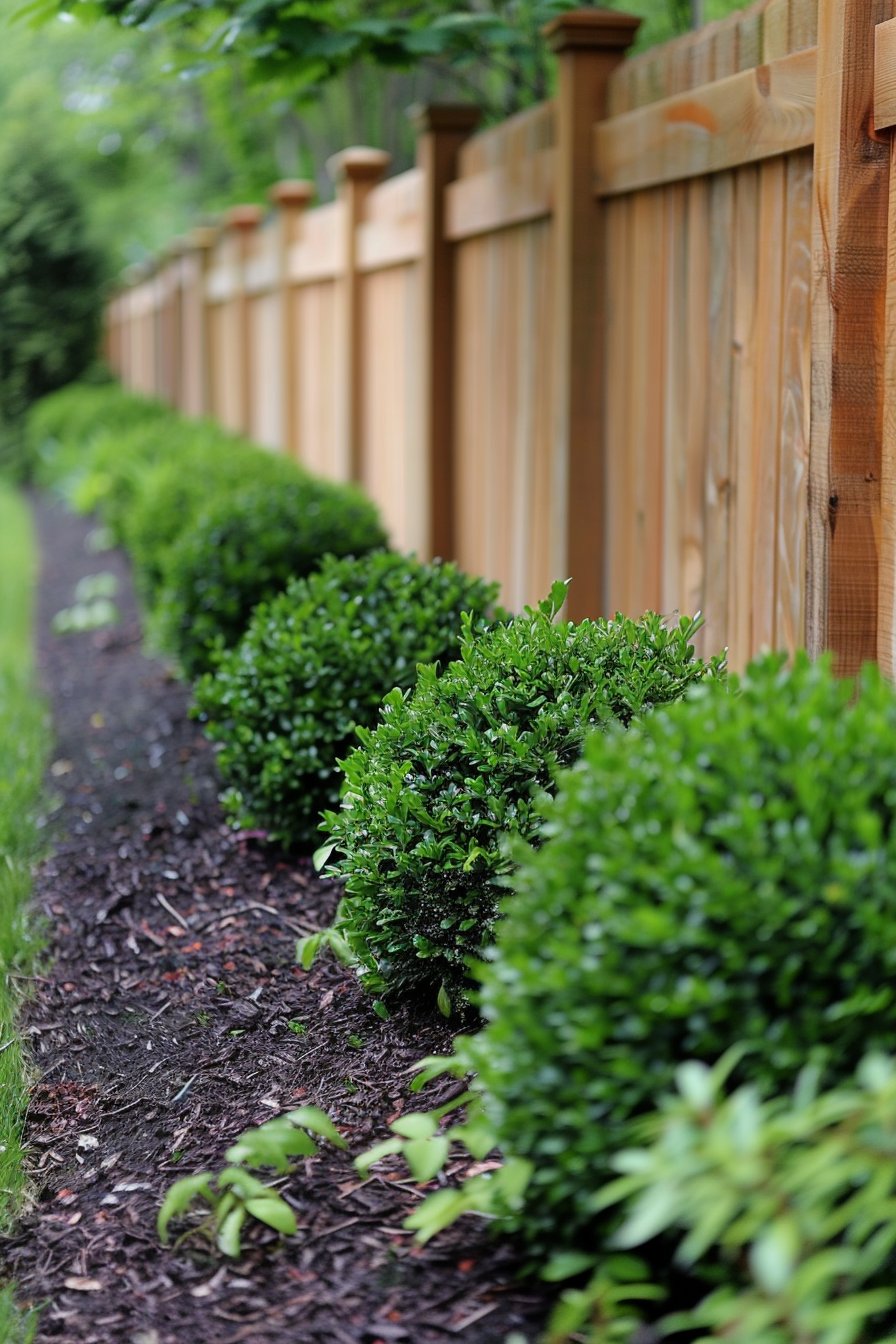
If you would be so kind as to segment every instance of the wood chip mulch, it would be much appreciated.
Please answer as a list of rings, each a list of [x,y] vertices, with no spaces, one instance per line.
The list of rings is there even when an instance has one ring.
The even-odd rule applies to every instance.
[[[472,1217],[421,1249],[401,1225],[424,1194],[398,1162],[364,1181],[347,1156],[325,1147],[280,1187],[298,1215],[299,1233],[285,1240],[255,1224],[238,1261],[223,1259],[201,1235],[163,1249],[154,1224],[165,1189],[180,1175],[222,1166],[224,1150],[241,1131],[297,1104],[316,1104],[332,1115],[355,1155],[387,1135],[390,1118],[449,1099],[456,1080],[439,1080],[418,1097],[407,1088],[417,1059],[450,1048],[449,1026],[435,1016],[399,1012],[383,1023],[350,972],[327,959],[305,974],[294,965],[295,938],[329,922],[338,892],[315,875],[309,861],[274,852],[257,836],[236,834],[225,825],[217,801],[214,752],[188,715],[189,691],[143,653],[128,562],[120,551],[90,554],[84,543],[92,524],[40,498],[34,500],[43,558],[39,603],[39,669],[54,712],[55,742],[50,770],[52,853],[36,877],[35,903],[47,922],[50,957],[43,977],[35,979],[23,1021],[36,1066],[26,1133],[34,1199],[15,1235],[0,1246],[0,1272],[27,1302],[46,1302],[37,1339],[75,1344],[402,1344],[441,1344],[455,1337],[470,1344],[497,1344],[513,1331],[535,1341],[550,1307],[545,1287],[521,1276],[518,1256]],[[112,630],[57,637],[49,633],[53,613],[72,604],[77,579],[107,569],[117,574],[123,621]]]

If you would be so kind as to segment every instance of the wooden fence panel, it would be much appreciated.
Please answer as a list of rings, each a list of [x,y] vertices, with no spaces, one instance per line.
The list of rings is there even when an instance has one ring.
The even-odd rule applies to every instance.
[[[338,456],[337,421],[337,405],[339,386],[336,352],[336,283],[332,278],[296,286],[292,293],[291,319],[294,324],[297,362],[294,374],[296,385],[296,437],[299,461],[310,470],[332,479],[345,479],[345,469]]]
[[[361,483],[379,507],[393,545],[401,549],[427,555],[429,547],[426,501],[426,465],[421,443],[420,366],[421,347],[419,337],[420,290],[419,265],[411,264],[373,271],[363,276],[361,294],[362,365],[361,374]]]
[[[891,243],[896,210],[896,30],[891,0],[758,0],[742,12],[623,62],[635,21],[613,10],[565,14],[546,30],[559,59],[556,98],[475,136],[470,108],[430,108],[419,121],[418,168],[384,183],[385,155],[369,148],[344,151],[333,163],[337,202],[307,211],[308,184],[281,183],[274,218],[261,229],[257,209],[231,211],[223,231],[139,273],[108,309],[106,346],[125,383],[289,451],[321,475],[361,481],[379,503],[396,544],[429,555],[433,546],[502,584],[504,602],[517,609],[573,570],[572,613],[704,610],[703,650],[727,646],[737,669],[763,647],[833,649],[844,673],[875,652],[890,672],[896,659],[896,252]]]
[[[550,409],[550,360],[552,333],[552,239],[549,219],[468,240],[459,249],[458,267],[457,410],[456,467],[457,557],[465,568],[501,582],[503,602],[515,610],[544,596],[557,575],[557,516],[563,509],[553,468]]]
[[[515,610],[544,596],[563,568],[563,484],[552,443],[551,400],[553,323],[554,242],[547,189],[535,195],[532,165],[549,161],[553,132],[554,106],[546,104],[471,139],[461,150],[459,179],[448,190],[448,229],[457,241],[455,389],[456,554],[463,567],[501,582],[503,602]]]
[[[420,397],[423,311],[420,266],[423,249],[423,184],[421,171],[415,168],[372,189],[364,201],[357,239],[357,264],[360,274],[359,287],[360,355],[358,372],[360,401],[358,417],[360,481],[379,507],[394,546],[426,556],[430,555],[429,475],[424,444],[423,409]]]

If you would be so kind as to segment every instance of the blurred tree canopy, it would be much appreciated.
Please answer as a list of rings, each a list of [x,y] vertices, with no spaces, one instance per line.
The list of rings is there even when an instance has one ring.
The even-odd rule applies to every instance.
[[[581,4],[583,0],[414,0],[266,0],[30,0],[22,12],[39,18],[62,10],[90,17],[104,15],[141,32],[176,33],[180,42],[181,74],[190,77],[218,70],[223,61],[237,61],[252,81],[287,91],[290,98],[299,102],[316,98],[322,90],[365,64],[384,72],[428,69],[483,106],[489,118],[503,117],[550,95],[552,63],[539,31],[555,15]],[[687,29],[693,21],[705,21],[736,9],[740,0],[608,0],[611,5],[643,16],[638,46],[653,45]]]
[[[55,149],[31,128],[15,139],[5,141],[0,151],[0,404],[0,467],[19,476],[23,467],[22,430],[25,413],[36,399],[81,375],[94,359],[99,337],[104,265],[100,254],[90,240],[84,210]]]

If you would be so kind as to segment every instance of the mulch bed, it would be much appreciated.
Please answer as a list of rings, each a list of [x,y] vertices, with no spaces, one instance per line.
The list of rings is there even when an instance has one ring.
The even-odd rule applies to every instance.
[[[37,1338],[77,1344],[248,1344],[285,1340],[324,1344],[435,1344],[454,1337],[476,1344],[498,1343],[515,1330],[534,1340],[549,1310],[545,1289],[519,1276],[520,1262],[477,1221],[469,1218],[421,1250],[401,1224],[423,1195],[399,1164],[363,1182],[346,1155],[325,1147],[291,1176],[281,1190],[297,1212],[299,1233],[283,1241],[257,1224],[246,1236],[240,1261],[225,1260],[200,1236],[167,1250],[156,1240],[155,1219],[163,1193],[177,1176],[223,1165],[223,1151],[243,1129],[298,1104],[317,1104],[332,1116],[356,1154],[388,1134],[388,1120],[449,1098],[456,1080],[440,1080],[418,1097],[407,1090],[414,1062],[451,1044],[447,1023],[405,1011],[381,1022],[350,972],[326,959],[305,974],[294,963],[295,938],[329,922],[338,892],[315,875],[309,861],[275,852],[256,836],[235,834],[222,822],[212,750],[188,715],[189,691],[141,651],[140,627],[127,560],[118,550],[92,556],[84,546],[91,524],[44,500],[35,500],[43,560],[39,607],[39,665],[56,724],[51,771],[53,852],[36,877],[36,903],[47,919],[52,960],[44,978],[36,978],[23,1020],[37,1066],[26,1133],[35,1198],[16,1236],[4,1244],[2,1267],[27,1302],[47,1301]],[[104,569],[118,575],[123,623],[111,630],[56,638],[49,630],[53,613],[72,604],[76,580]]]

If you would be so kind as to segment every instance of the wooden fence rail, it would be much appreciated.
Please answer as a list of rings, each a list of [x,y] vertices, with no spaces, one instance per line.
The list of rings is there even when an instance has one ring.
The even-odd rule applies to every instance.
[[[615,11],[579,10],[554,21],[547,34],[559,60],[556,98],[477,135],[472,107],[433,107],[418,113],[418,166],[389,179],[387,156],[373,149],[349,149],[331,161],[337,200],[312,209],[306,183],[278,183],[269,212],[239,206],[217,230],[200,229],[119,290],[107,312],[108,357],[127,385],[165,398],[189,414],[208,414],[330,477],[360,480],[380,505],[396,546],[445,555],[502,582],[505,603],[517,608],[542,596],[555,577],[572,575],[571,613],[704,610],[706,648],[727,644],[736,667],[764,646],[832,648],[844,674],[873,657],[892,675],[896,651],[896,29],[892,0],[758,0],[749,9],[649,52],[624,60],[638,21]]]

